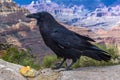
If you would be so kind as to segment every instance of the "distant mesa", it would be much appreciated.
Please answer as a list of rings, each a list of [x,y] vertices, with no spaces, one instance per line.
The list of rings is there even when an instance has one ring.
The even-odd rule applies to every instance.
[[[18,13],[19,13],[19,14],[23,12],[23,13],[26,12],[24,13],[29,12],[29,11],[24,8],[19,7],[13,0],[0,0],[0,19],[2,15],[3,18],[3,16],[7,16],[8,14],[10,17],[13,13],[14,15]],[[10,14],[11,15],[9,15],[9,14]]]
[[[45,3],[51,3],[51,0],[39,0],[39,2],[43,3],[47,2]]]
[[[12,2],[12,0],[0,0],[0,3],[7,2]]]

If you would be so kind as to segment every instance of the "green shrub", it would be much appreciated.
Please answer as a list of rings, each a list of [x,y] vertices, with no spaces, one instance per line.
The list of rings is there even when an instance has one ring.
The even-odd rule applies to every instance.
[[[112,65],[119,64],[119,62],[115,62],[115,58],[116,59],[119,57],[117,47],[115,46],[111,46],[101,45],[97,45],[99,48],[103,50],[108,52],[112,57],[112,59],[108,62],[102,61],[98,61],[91,58],[85,56],[81,56],[80,60],[79,58],[78,61],[71,67],[76,68],[80,67],[93,66],[103,66]],[[48,55],[44,57],[43,62],[43,67],[46,68],[53,67],[55,63],[56,62],[60,59],[56,59],[58,58],[54,55]]]
[[[39,69],[41,68],[39,64],[35,63],[35,57],[31,54],[29,50],[28,51],[24,50],[21,49],[21,50],[15,47],[11,47],[13,48],[10,48],[5,51],[6,53],[2,58],[7,61],[10,62],[26,66],[31,66],[32,68]],[[101,66],[108,65],[119,64],[119,62],[115,62],[116,58],[117,60],[119,56],[118,53],[118,51],[116,46],[112,46],[108,45],[110,46],[102,45],[97,45],[98,47],[108,52],[112,57],[112,59],[108,62],[101,61],[97,61],[88,57],[82,56],[73,66],[73,68],[77,68],[83,66]],[[45,68],[49,68],[54,66],[56,62],[57,62],[61,59],[56,59],[58,58],[54,55],[48,55],[44,57],[42,67]]]
[[[48,55],[44,57],[43,62],[43,66],[44,68],[48,68],[53,67],[55,62],[58,61],[57,57],[54,55]]]
[[[102,45],[97,45],[99,48],[103,50],[108,52],[112,57],[112,59],[108,62],[102,61],[98,61],[88,57],[84,56],[83,56],[71,67],[76,68],[83,66],[85,67],[86,66],[103,66],[112,65],[119,64],[119,61],[116,62],[116,58],[117,60],[119,56],[118,53],[118,51],[117,46],[109,45],[110,46]]]
[[[115,64],[114,65],[118,63],[114,63],[112,60],[108,62],[102,61],[98,61],[88,57],[84,56],[83,56],[71,67],[76,68],[82,67],[93,66],[104,66],[111,65]]]
[[[40,65],[36,63],[35,62],[35,57],[28,51],[21,49],[16,48],[18,47],[14,47],[7,49],[6,54],[3,58],[5,60],[9,62],[16,63],[14,64],[19,64],[25,66],[31,66],[31,67],[36,69],[40,69]]]
[[[108,52],[112,57],[112,59],[115,59],[119,57],[119,56],[118,52],[119,54],[117,46],[113,45],[97,45],[99,48],[103,50]]]

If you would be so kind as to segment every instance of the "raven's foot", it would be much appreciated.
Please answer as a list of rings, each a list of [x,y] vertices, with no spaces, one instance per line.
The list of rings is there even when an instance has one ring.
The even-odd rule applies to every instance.
[[[62,67],[61,66],[60,63],[55,64],[55,67],[51,68],[54,70],[54,69],[58,69]]]
[[[65,68],[66,71],[70,70],[74,70],[71,68]]]
[[[66,60],[65,57],[61,63],[57,63],[55,67],[51,68],[54,69],[58,69],[64,66],[62,66],[63,64]]]
[[[58,69],[59,69],[61,68],[56,66],[52,68],[53,70]]]
[[[71,66],[72,68],[72,66],[76,61],[76,59],[73,59],[72,63],[64,69],[67,70],[72,70]]]

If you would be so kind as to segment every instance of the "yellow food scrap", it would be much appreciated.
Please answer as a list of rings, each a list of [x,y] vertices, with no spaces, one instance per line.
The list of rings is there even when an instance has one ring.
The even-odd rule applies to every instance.
[[[29,66],[25,66],[27,67],[23,67],[20,69],[20,73],[24,76],[29,77],[35,77],[35,73],[33,69]]]

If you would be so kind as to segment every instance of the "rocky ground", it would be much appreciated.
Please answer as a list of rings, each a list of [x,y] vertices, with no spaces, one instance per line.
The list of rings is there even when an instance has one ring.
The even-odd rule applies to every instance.
[[[23,66],[11,63],[9,63],[0,59],[0,80],[120,80],[120,75],[119,77],[120,71],[119,72],[120,68],[120,65],[108,66],[94,67],[90,66],[92,67],[83,67],[76,69],[68,71],[54,70],[49,69],[45,69],[37,71],[34,72],[38,73],[40,73],[35,76],[37,77],[31,78],[27,77],[23,77],[20,73],[20,68],[23,67]]]
[[[62,72],[61,71],[62,75],[60,79],[61,80],[119,80],[120,78],[119,74],[120,74],[119,68],[120,70],[120,65],[115,65],[117,66],[113,66],[99,67],[85,67],[81,68],[71,71],[66,71]]]

